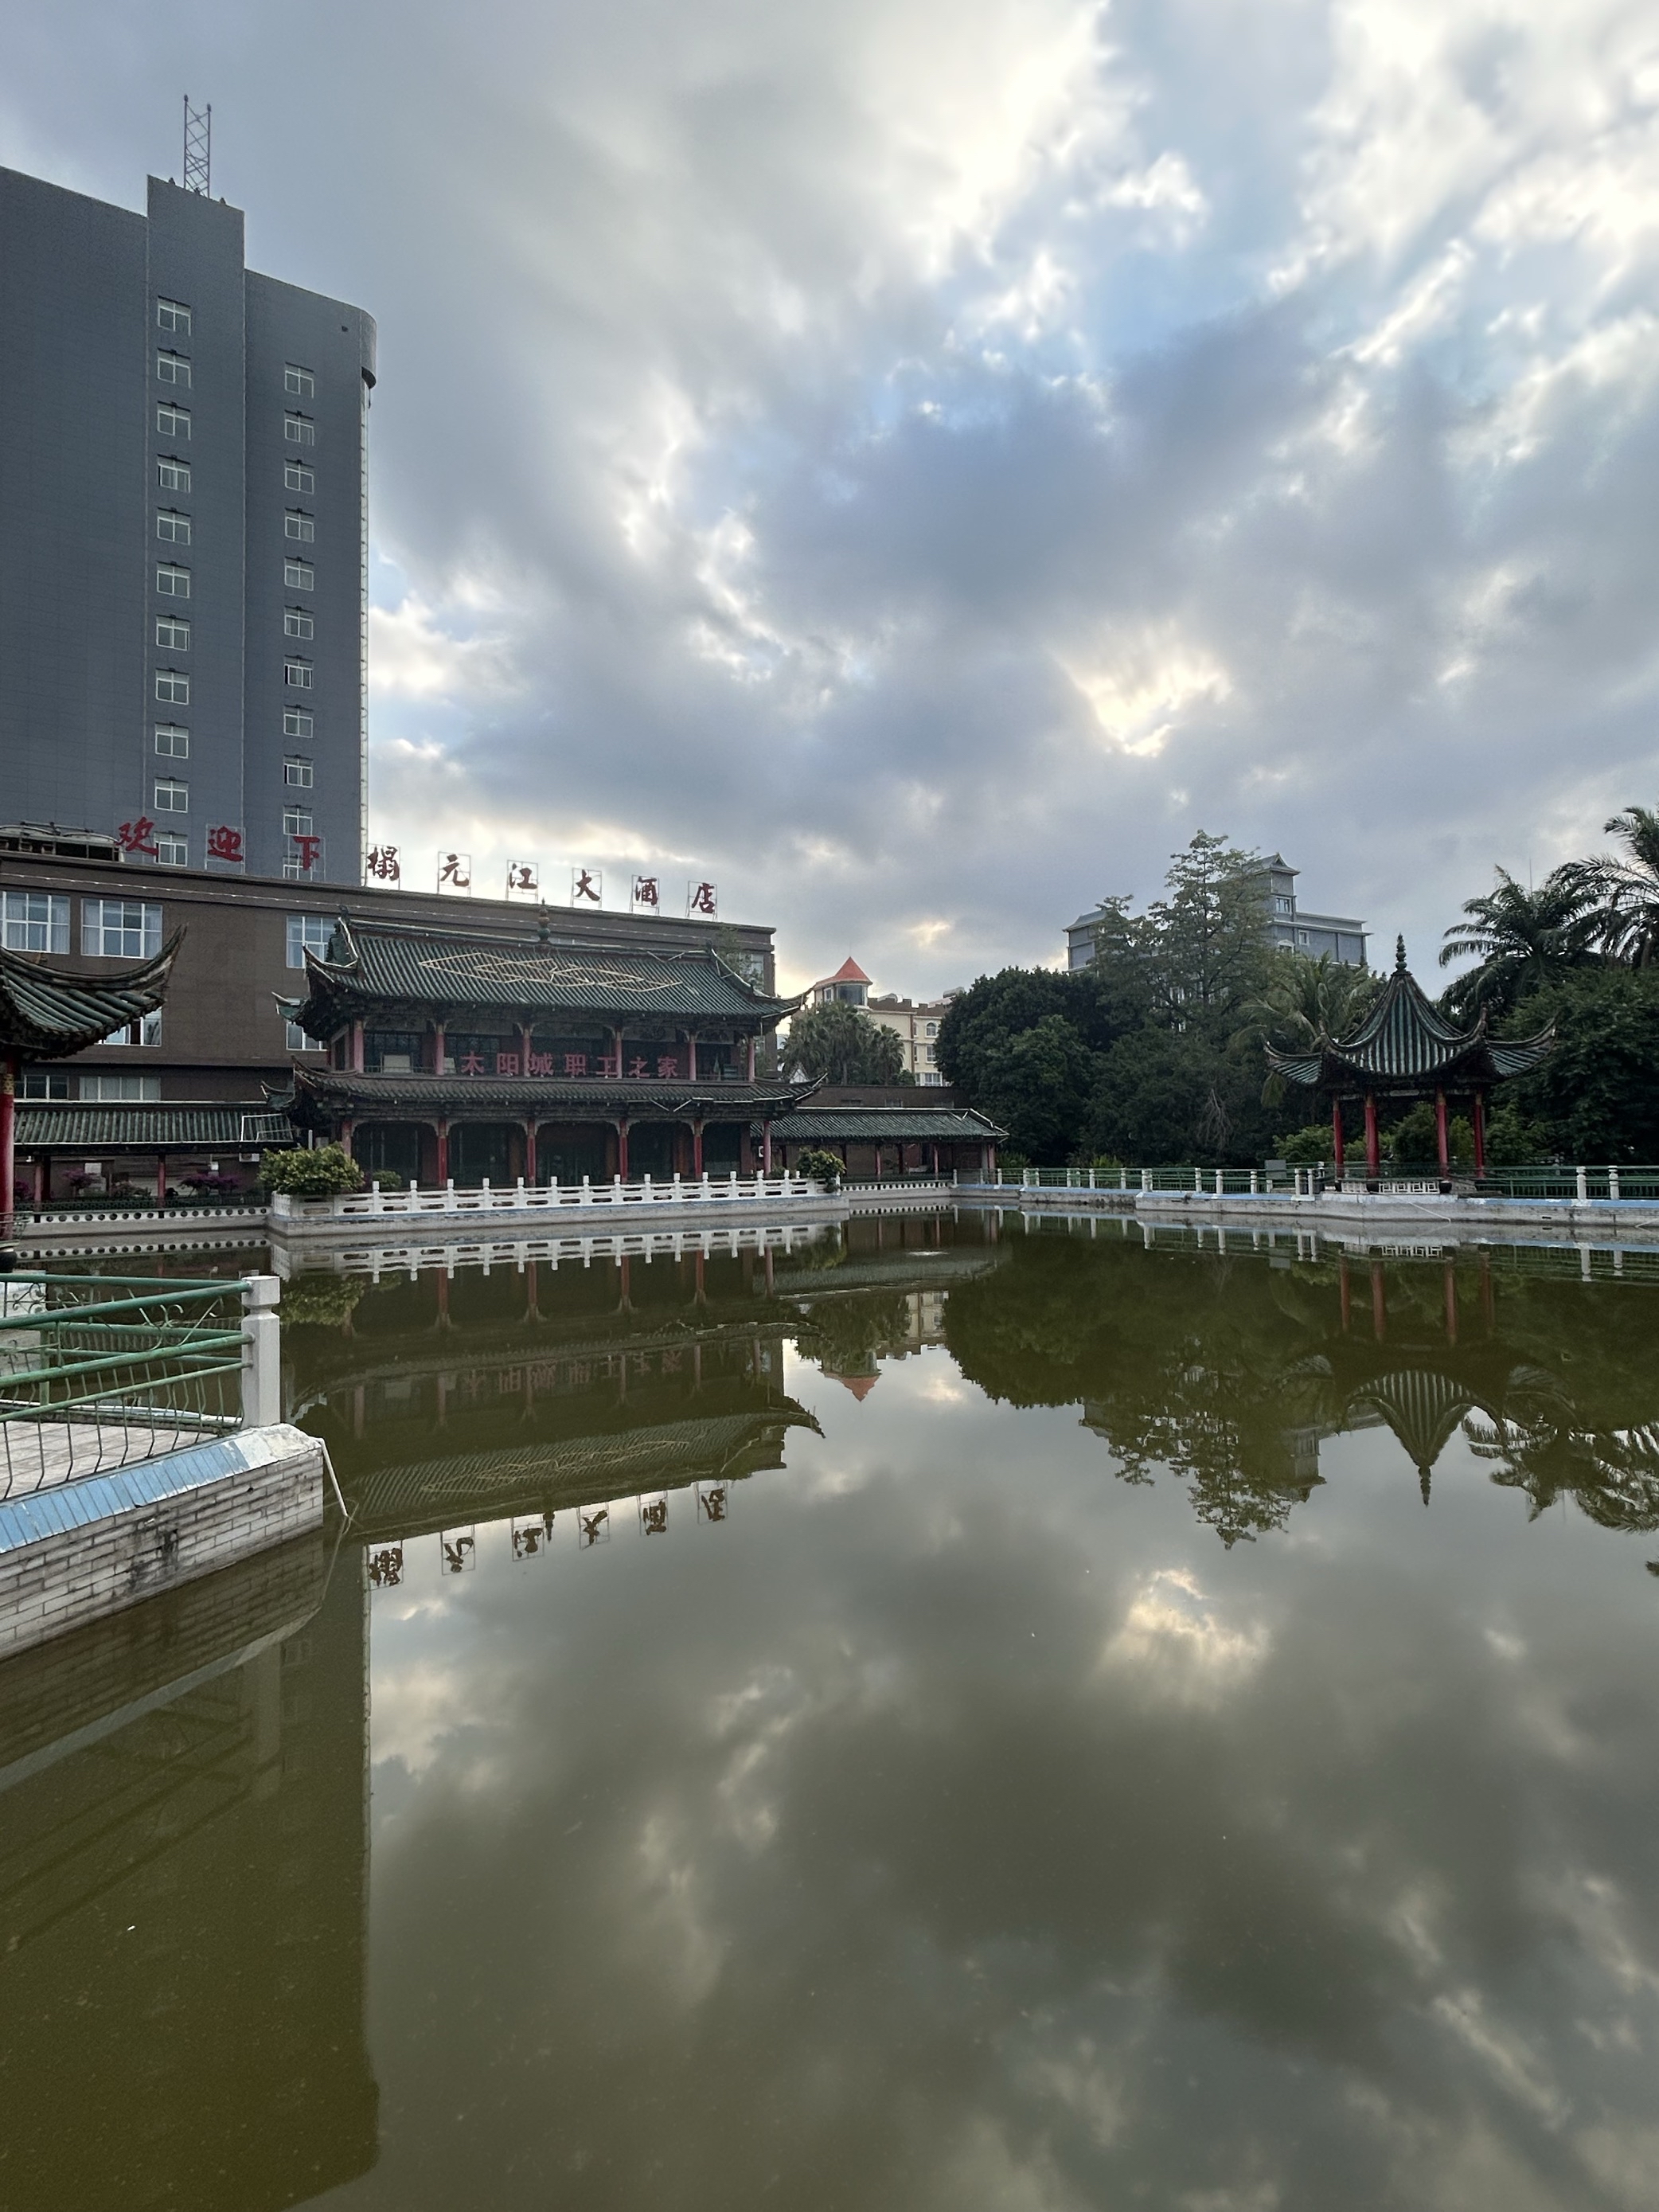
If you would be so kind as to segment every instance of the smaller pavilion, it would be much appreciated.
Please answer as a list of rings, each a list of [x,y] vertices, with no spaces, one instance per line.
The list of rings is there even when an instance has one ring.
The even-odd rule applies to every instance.
[[[70,973],[37,956],[0,949],[0,1227],[9,1226],[15,1208],[16,1086],[22,1060],[52,1062],[68,1058],[161,1008],[183,932],[179,930],[152,959],[135,968],[93,975]]]
[[[1554,1046],[1553,1024],[1529,1038],[1512,1040],[1491,1037],[1484,1010],[1470,1030],[1458,1030],[1437,1010],[1407,969],[1404,941],[1397,939],[1395,968],[1373,1007],[1350,1037],[1339,1042],[1320,1035],[1312,1051],[1284,1053],[1266,1047],[1269,1066],[1291,1083],[1329,1095],[1332,1104],[1333,1163],[1338,1178],[1345,1174],[1343,1102],[1357,1096],[1363,1101],[1367,1188],[1375,1189],[1382,1179],[1377,1100],[1434,1099],[1440,1179],[1443,1191],[1451,1188],[1448,1098],[1471,1100],[1476,1176],[1485,1175],[1485,1113],[1486,1095],[1496,1083],[1524,1074],[1539,1066]]]
[[[369,1174],[389,1169],[421,1183],[546,1182],[770,1170],[770,1126],[813,1090],[766,1077],[757,1068],[757,1047],[801,1001],[770,996],[707,948],[665,953],[556,941],[544,911],[533,935],[452,933],[426,926],[339,918],[325,955],[307,954],[307,995],[283,1011],[329,1050],[325,1068],[295,1066],[292,1092],[270,1103],[301,1126],[339,1140]]]

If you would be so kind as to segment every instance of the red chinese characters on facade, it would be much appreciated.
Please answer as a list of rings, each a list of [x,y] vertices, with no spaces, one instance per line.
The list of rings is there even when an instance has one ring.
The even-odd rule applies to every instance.
[[[679,1074],[679,1062],[677,1055],[663,1055],[658,1057],[656,1063],[656,1073],[659,1079],[675,1079]]]
[[[476,1052],[469,1051],[463,1057],[459,1063],[459,1072],[464,1075],[478,1076],[486,1073],[483,1060]]]
[[[716,917],[718,913],[717,886],[710,881],[702,881],[688,885],[688,914]]]
[[[322,848],[322,838],[314,833],[300,833],[293,836],[290,842],[301,873],[309,873],[317,865]]]
[[[497,1076],[508,1077],[517,1077],[520,1072],[520,1054],[516,1052],[498,1052],[495,1056],[495,1073]]]
[[[381,844],[371,848],[365,857],[365,873],[377,881],[401,884],[401,865],[398,847],[389,844]]]
[[[647,1063],[644,1057],[635,1057],[629,1063],[629,1074],[632,1079],[642,1079],[647,1074]]]
[[[124,853],[140,854],[154,859],[158,854],[155,841],[155,824],[150,818],[141,814],[136,820],[120,824],[117,831],[117,842]]]
[[[245,861],[244,834],[240,829],[222,824],[210,827],[207,831],[206,849],[208,857],[225,862],[240,865]]]
[[[659,880],[657,877],[642,875],[634,878],[633,904],[637,908],[659,911],[660,908],[660,891]]]
[[[526,1073],[530,1076],[552,1077],[553,1073],[553,1056],[551,1053],[538,1053],[532,1050],[526,1056]]]
[[[587,1074],[587,1054],[580,1053],[567,1053],[563,1057],[564,1073],[568,1078],[584,1077]]]

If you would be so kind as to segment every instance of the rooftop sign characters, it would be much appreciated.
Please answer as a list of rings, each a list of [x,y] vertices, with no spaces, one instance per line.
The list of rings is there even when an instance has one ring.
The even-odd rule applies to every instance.
[[[365,849],[362,864],[364,882],[402,889],[404,881],[401,848],[394,842],[379,842]],[[436,854],[436,890],[440,895],[471,896],[474,887],[471,854],[446,848]],[[541,864],[535,860],[508,860],[502,893],[505,901],[538,902],[544,898]],[[570,864],[568,904],[573,908],[604,909],[605,875],[599,866]],[[665,912],[664,880],[659,874],[641,872],[625,878],[630,887],[627,909],[635,915],[660,916]],[[716,921],[719,915],[718,884],[710,878],[686,879],[685,917]],[[146,816],[121,825],[116,836],[122,850],[155,857],[155,824]],[[216,840],[241,841],[241,831],[222,828],[210,832],[209,853],[213,860],[240,866],[242,852],[222,848]],[[295,839],[290,843],[311,842],[317,848],[303,868],[308,874],[320,853],[321,841]]]
[[[244,833],[240,827],[228,824],[210,825],[206,833],[205,851],[208,862],[230,867],[242,867],[245,864],[245,848]]]

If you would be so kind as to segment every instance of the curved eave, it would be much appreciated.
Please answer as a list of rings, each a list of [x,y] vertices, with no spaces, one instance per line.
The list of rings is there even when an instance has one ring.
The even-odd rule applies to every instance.
[[[797,1109],[819,1087],[717,1083],[691,1085],[683,1082],[623,1079],[356,1074],[295,1065],[291,1110],[300,1116],[410,1121],[456,1117],[545,1121],[690,1120],[743,1121],[777,1118]]]
[[[134,968],[94,975],[66,973],[33,956],[0,950],[0,1048],[46,1060],[67,1057],[99,1042],[113,1030],[159,1009],[164,1002],[173,966],[185,933],[181,927],[153,958]]]

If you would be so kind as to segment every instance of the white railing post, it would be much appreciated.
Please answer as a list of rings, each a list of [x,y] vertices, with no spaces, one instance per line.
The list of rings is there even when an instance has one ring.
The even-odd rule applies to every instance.
[[[1619,1201],[1620,1197],[1619,1170],[1616,1165],[1609,1164],[1607,1170],[1609,1200],[1615,1202]]]
[[[251,1277],[244,1288],[243,1354],[241,1381],[241,1417],[245,1427],[270,1426],[281,1420],[281,1325],[276,1309],[281,1297],[281,1279],[271,1273]]]
[[[1251,1195],[1260,1194],[1260,1178],[1258,1170],[1250,1170],[1249,1192]]]
[[[1141,1172],[1141,1188],[1144,1193],[1150,1193],[1152,1188],[1152,1170],[1144,1167]]]
[[[1214,1173],[1214,1194],[1218,1197],[1224,1195],[1224,1170],[1218,1167]]]
[[[708,1200],[711,1195],[710,1179],[708,1172],[705,1169],[701,1175],[701,1195],[703,1200]]]
[[[1589,1196],[1588,1185],[1588,1170],[1582,1165],[1576,1170],[1576,1192],[1577,1200],[1581,1202],[1586,1201]]]

